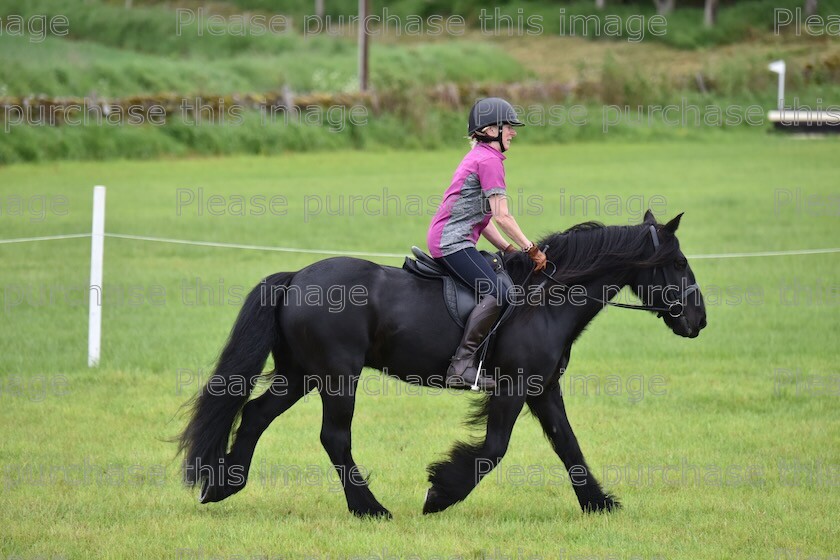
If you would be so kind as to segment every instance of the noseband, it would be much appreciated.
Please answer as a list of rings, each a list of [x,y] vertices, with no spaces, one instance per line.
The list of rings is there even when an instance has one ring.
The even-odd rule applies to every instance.
[[[616,303],[585,294],[583,295],[589,300],[619,308],[640,310],[657,312],[659,317],[663,317],[663,313],[668,313],[671,317],[676,318],[683,315],[685,306],[685,302],[689,296],[699,289],[698,283],[693,283],[680,293],[679,298],[666,307],[645,305],[636,305]],[[654,255],[659,250],[660,242],[655,225],[650,225],[649,227],[654,248]],[[544,271],[541,273],[548,279],[559,284],[559,282],[553,277],[556,272],[556,264],[549,262],[554,268],[554,271],[550,274]],[[654,267],[653,272],[653,278],[655,278],[659,267]],[[663,278],[667,284],[667,280],[663,269]],[[664,300],[664,290],[663,292],[663,302]]]

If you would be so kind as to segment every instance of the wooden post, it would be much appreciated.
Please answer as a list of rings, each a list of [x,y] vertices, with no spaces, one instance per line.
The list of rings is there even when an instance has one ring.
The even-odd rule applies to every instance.
[[[358,34],[359,50],[359,84],[361,93],[368,91],[368,59],[369,51],[368,36],[366,28],[366,23],[369,12],[369,0],[359,0],[359,30]]]
[[[675,6],[675,0],[654,0],[654,3],[657,9],[657,13],[660,15],[668,15],[674,10]]]
[[[704,23],[705,27],[710,28],[714,26],[716,22],[717,16],[718,4],[718,0],[705,0],[704,11]]]

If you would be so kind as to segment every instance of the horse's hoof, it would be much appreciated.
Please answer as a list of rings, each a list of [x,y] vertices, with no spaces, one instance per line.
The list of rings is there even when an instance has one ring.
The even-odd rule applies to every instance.
[[[203,480],[201,484],[201,489],[199,495],[199,503],[204,504],[213,502],[218,501],[215,497],[215,491],[213,491],[207,480]]]
[[[434,487],[430,487],[426,492],[423,508],[423,514],[425,515],[442,511],[448,508],[452,503],[451,501],[443,499],[443,496],[436,491]]]
[[[393,515],[385,508],[381,506],[377,508],[370,508],[362,510],[350,510],[354,515],[361,518],[368,518],[385,520],[389,520],[393,518]]]
[[[228,485],[222,486],[211,486],[205,478],[202,482],[199,498],[199,503],[204,504],[208,503],[219,502],[240,491],[245,485],[235,486]]]
[[[615,511],[621,509],[622,505],[614,496],[607,494],[601,499],[587,504],[583,507],[584,513],[599,513]]]

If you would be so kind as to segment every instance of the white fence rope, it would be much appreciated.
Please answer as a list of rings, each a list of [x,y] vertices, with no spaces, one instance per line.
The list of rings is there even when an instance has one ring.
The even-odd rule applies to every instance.
[[[346,251],[336,250],[306,249],[283,247],[252,245],[225,243],[217,242],[197,241],[122,234],[106,234],[104,235],[108,237],[166,243],[212,247],[256,250],[267,251],[331,255],[346,256],[389,257],[403,257],[409,254]]]
[[[364,252],[339,250],[294,248],[290,247],[269,246],[202,241],[124,234],[104,233],[105,237],[153,242],[210,247],[296,253],[345,256],[395,258],[402,258],[409,255],[410,251],[404,253]],[[688,259],[715,259],[790,256],[840,253],[840,248],[817,248],[810,249],[775,251],[706,254],[686,255]],[[91,237],[90,232],[80,234],[73,234],[0,240],[0,244],[6,244],[53,240]]]
[[[822,249],[809,249],[782,251],[773,251],[746,253],[700,254],[702,255],[686,255],[686,258],[693,259],[712,259],[735,258],[763,257],[801,255],[824,254],[840,252],[840,248],[824,248]]]
[[[91,233],[83,233],[81,234],[72,234],[49,236],[10,239],[0,239],[0,244],[6,244],[21,243],[39,241],[43,241],[64,239],[91,237]]]

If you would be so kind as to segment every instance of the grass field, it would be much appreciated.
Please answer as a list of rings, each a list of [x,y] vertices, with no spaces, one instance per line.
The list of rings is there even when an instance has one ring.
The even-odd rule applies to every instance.
[[[695,341],[678,338],[650,314],[606,310],[576,344],[565,386],[570,417],[591,467],[626,506],[610,515],[582,515],[561,466],[532,418],[522,415],[505,459],[465,502],[437,516],[421,516],[426,466],[471,432],[461,425],[471,394],[426,394],[366,371],[367,393],[357,398],[353,455],[371,474],[371,489],[395,517],[390,523],[356,519],[348,515],[338,481],[318,440],[321,402],[312,395],[274,422],[258,446],[249,487],[225,502],[202,507],[182,486],[171,438],[184,426],[176,412],[207,375],[234,319],[243,293],[270,272],[302,268],[323,255],[186,246],[108,237],[106,244],[102,366],[86,369],[88,238],[0,245],[3,326],[0,338],[0,512],[0,557],[329,558],[452,557],[475,558],[827,558],[840,554],[837,509],[840,499],[840,394],[838,298],[839,254],[689,260],[706,297],[709,325]],[[42,164],[0,167],[0,239],[89,232],[91,186],[108,185],[107,232],[270,246],[395,253],[423,244],[429,219],[462,151],[352,152],[176,161]],[[687,255],[837,247],[839,238],[837,140],[793,141],[784,137],[735,134],[711,142],[587,143],[559,146],[514,146],[506,163],[512,203],[525,232],[533,237],[593,219],[610,224],[637,223],[649,204],[664,218],[686,211],[678,236]],[[260,212],[250,197],[286,197],[261,215],[237,215],[236,196],[246,197],[245,213]],[[206,203],[211,194],[223,196],[224,216],[214,216]],[[570,197],[597,194],[587,210]],[[378,258],[383,265],[400,266],[401,258]]]

